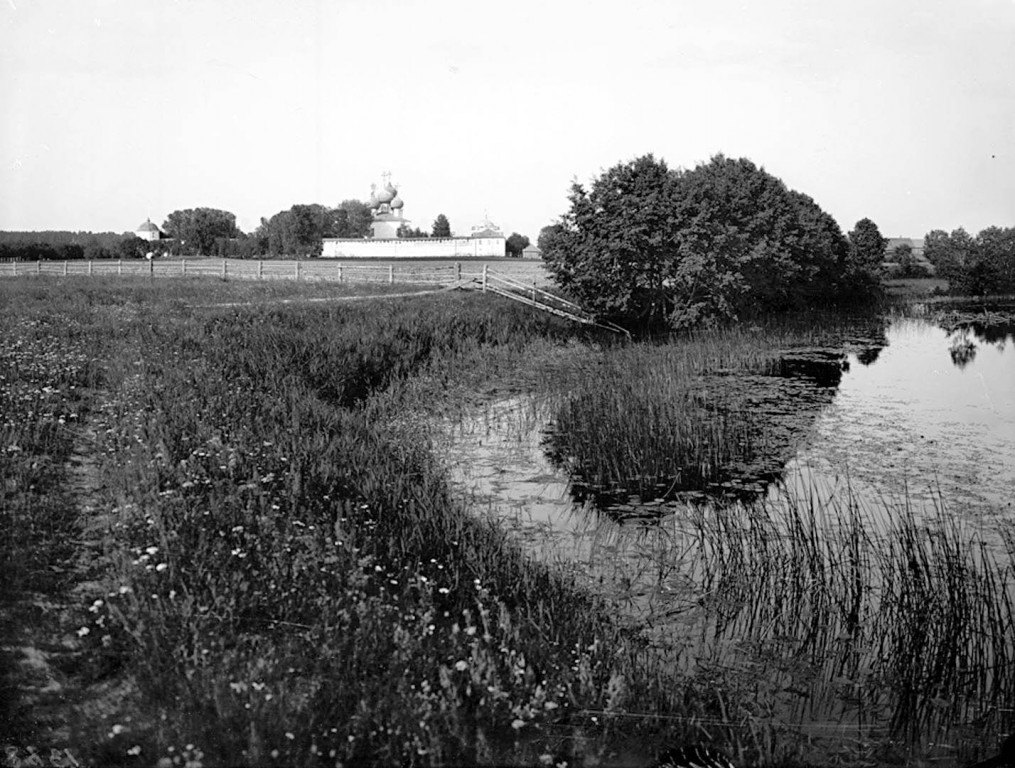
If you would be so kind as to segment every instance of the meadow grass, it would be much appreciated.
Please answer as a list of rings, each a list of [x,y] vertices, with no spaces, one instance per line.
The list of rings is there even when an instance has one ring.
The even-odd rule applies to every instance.
[[[12,712],[16,747],[44,737],[100,765],[180,756],[184,746],[207,764],[429,764],[592,762],[637,732],[671,733],[690,730],[713,696],[691,696],[665,663],[621,627],[567,575],[533,563],[496,527],[470,515],[452,500],[424,436],[399,427],[406,402],[374,397],[395,382],[422,374],[440,380],[499,356],[516,357],[533,341],[576,339],[575,330],[489,297],[453,296],[350,307],[310,305],[209,308],[202,286],[13,281],[0,286],[5,333],[0,361],[5,403],[2,439],[5,485],[2,521],[5,576],[28,560],[42,574],[53,564],[66,574],[58,584],[14,584],[4,599],[8,616],[23,602],[31,585],[68,601],[64,621],[75,625],[76,674],[96,690],[117,680],[130,691],[62,736],[21,710]],[[100,572],[74,572],[67,548],[46,549],[102,524]],[[96,467],[89,509],[73,498],[69,454],[83,449],[87,433]],[[680,714],[678,722],[662,728],[654,717],[620,731],[617,717],[637,702],[639,711]]]
[[[684,397],[685,383],[707,374],[731,377],[777,365],[775,350],[816,344],[825,337],[772,327],[687,336],[673,352],[656,345],[619,345],[493,297],[452,294],[358,305],[270,303],[250,287],[183,280],[93,282],[20,279],[0,284],[0,448],[3,615],[33,623],[19,643],[74,639],[68,675],[80,681],[79,698],[46,711],[70,725],[62,732],[20,704],[7,710],[14,746],[69,747],[87,764],[117,765],[177,758],[208,765],[549,764],[648,763],[657,745],[706,740],[731,748],[741,761],[778,765],[827,764],[829,752],[770,716],[787,687],[821,677],[864,700],[871,721],[887,722],[880,743],[860,745],[844,764],[908,761],[881,748],[897,736],[962,721],[980,736],[1003,726],[1005,702],[1013,700],[1011,571],[945,519],[932,528],[903,515],[885,538],[872,537],[862,505],[818,508],[803,497],[786,509],[692,507],[693,563],[707,642],[742,652],[689,666],[687,653],[628,621],[576,571],[534,563],[503,529],[461,507],[432,453],[426,427],[431,416],[462,408],[458,395],[472,388],[541,388],[615,429],[638,424],[654,440],[666,440],[664,423],[685,423],[700,462],[726,460],[714,443],[739,440],[734,418],[702,426],[721,410]],[[65,604],[55,625],[32,607],[40,597]],[[2,670],[13,683],[25,681],[11,657]],[[661,420],[655,426],[631,417],[639,410]],[[95,464],[89,473],[74,466],[83,453]],[[82,547],[100,553],[81,565]],[[623,466],[616,477],[648,473]],[[661,404],[644,393],[662,387]]]

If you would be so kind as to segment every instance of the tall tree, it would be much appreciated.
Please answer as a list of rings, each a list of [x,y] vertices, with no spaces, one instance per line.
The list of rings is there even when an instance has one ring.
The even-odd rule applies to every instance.
[[[942,230],[933,230],[924,237],[924,257],[935,266],[937,276],[953,281],[961,277],[976,246],[974,239],[961,226],[949,234]]]
[[[523,250],[531,243],[528,237],[515,232],[506,239],[506,252],[509,257],[521,257]]]
[[[255,235],[263,252],[267,254],[294,257],[311,257],[320,255],[323,237],[340,236],[337,231],[348,226],[347,219],[334,210],[318,204],[296,204],[288,210],[279,212],[267,220],[262,219],[262,223]]]
[[[551,249],[553,239],[559,235],[565,227],[559,223],[544,226],[541,230],[537,238],[537,247],[544,253]]]
[[[1010,293],[1015,292],[1015,227],[1001,228],[994,225],[981,231],[976,238],[976,245],[979,256],[987,265],[993,281],[989,289],[993,292],[1001,292]]]
[[[216,238],[234,238],[240,233],[237,228],[235,215],[227,211],[210,208],[197,208],[173,211],[163,223],[162,229],[177,242],[180,252],[196,254],[210,254],[214,252]]]
[[[143,257],[150,249],[150,243],[138,237],[133,232],[125,233],[116,249],[116,257],[123,259],[133,259]]]
[[[259,253],[293,257],[311,257],[321,255],[323,238],[365,238],[370,232],[371,215],[367,204],[354,200],[345,200],[336,209],[317,204],[298,204],[267,219],[263,218],[253,237],[255,242],[251,249]]]
[[[335,234],[334,237],[362,238],[370,237],[372,230],[371,225],[373,220],[369,204],[359,200],[347,199],[340,203],[337,210],[345,212],[345,225],[341,234]]]
[[[451,237],[452,235],[449,221],[445,215],[441,212],[437,217],[433,223],[432,230],[432,237]]]
[[[629,323],[667,323],[677,328],[732,318],[747,312],[800,308],[839,298],[843,292],[848,243],[835,221],[808,196],[789,189],[780,181],[746,159],[733,160],[720,155],[690,171],[670,171],[663,162],[649,155],[607,170],[587,189],[575,183],[570,194],[571,209],[562,217],[560,229],[549,234],[543,256],[555,281],[569,294],[598,316]]]
[[[863,218],[857,222],[853,230],[848,233],[850,252],[850,257],[855,263],[876,266],[884,261],[888,240],[884,238],[876,224],[870,218]]]

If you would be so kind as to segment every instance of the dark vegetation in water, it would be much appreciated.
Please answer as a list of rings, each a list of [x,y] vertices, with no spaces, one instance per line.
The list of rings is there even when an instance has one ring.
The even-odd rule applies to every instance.
[[[844,371],[848,368],[847,350],[864,366],[873,363],[886,342],[883,321],[866,318],[817,338],[811,324],[782,323],[774,332],[735,327],[715,332],[702,332],[673,344],[639,345],[620,352],[609,363],[570,385],[557,407],[544,441],[548,457],[571,477],[575,500],[623,517],[642,502],[722,497],[748,500],[764,494],[769,484],[779,481],[786,461],[792,457],[823,408],[832,401]]]
[[[951,300],[945,305],[937,305],[933,311],[937,324],[949,334],[950,341],[949,354],[954,364],[960,368],[964,368],[975,359],[978,349],[977,342],[1003,347],[1010,341],[1015,342],[1015,305],[995,302],[987,305],[965,301],[957,301]]]
[[[966,331],[972,332],[976,339],[985,343],[1002,345],[1010,340],[1015,342],[1015,305],[992,305],[988,307],[978,307],[960,304],[957,308],[941,311],[936,316],[938,324],[950,334]]]

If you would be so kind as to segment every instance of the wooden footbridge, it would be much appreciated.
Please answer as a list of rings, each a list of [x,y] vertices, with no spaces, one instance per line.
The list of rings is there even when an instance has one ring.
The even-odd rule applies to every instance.
[[[527,284],[508,275],[491,270],[484,264],[481,275],[459,281],[456,287],[465,290],[480,290],[485,293],[493,293],[548,313],[576,322],[601,328],[612,332],[630,335],[626,330],[610,322],[597,319],[578,305],[552,293],[539,288],[534,284]]]

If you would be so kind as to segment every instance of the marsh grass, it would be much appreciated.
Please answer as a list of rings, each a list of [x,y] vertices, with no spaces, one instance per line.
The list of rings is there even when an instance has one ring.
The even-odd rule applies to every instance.
[[[890,764],[935,760],[972,762],[1015,724],[1012,671],[1015,640],[1011,530],[1000,540],[961,524],[946,511],[911,508],[907,497],[874,501],[860,497],[847,485],[834,488],[803,486],[751,503],[671,504],[631,523],[588,518],[586,529],[575,526],[570,548],[559,538],[558,567],[582,574],[587,586],[613,605],[613,612],[674,663],[698,690],[714,689],[721,698],[722,722],[736,724],[729,738],[735,749],[768,756],[793,752],[810,765],[837,760]],[[847,760],[840,754],[852,744],[859,750]]]
[[[814,678],[813,692],[799,702],[824,713],[825,718],[855,719],[858,725],[882,727],[914,739],[942,737],[956,726],[994,717],[993,728],[1008,727],[1013,713],[1003,703],[1015,700],[1011,673],[1015,640],[1012,607],[1013,577],[1010,552],[992,548],[943,511],[929,521],[899,502],[884,509],[869,509],[847,490],[842,496],[790,497],[788,503],[700,512],[696,523],[703,544],[697,566],[715,637],[750,645],[757,642],[800,669],[821,670]]]
[[[546,440],[551,458],[573,479],[577,497],[605,508],[625,503],[705,494],[738,497],[757,497],[774,478],[820,409],[830,401],[845,365],[846,348],[861,353],[879,343],[877,324],[867,318],[855,326],[840,323],[820,330],[818,322],[781,323],[767,327],[729,328],[691,334],[676,341],[634,345],[611,353],[557,387],[558,401]]]
[[[115,684],[135,691],[61,738],[27,713],[16,745],[71,746],[79,757],[107,766],[179,755],[183,744],[209,764],[458,764],[597,760],[639,732],[661,737],[691,730],[712,705],[712,693],[697,695],[567,574],[533,563],[495,526],[469,514],[451,499],[442,472],[431,457],[425,434],[404,429],[408,396],[383,396],[385,388],[423,374],[438,381],[523,355],[528,344],[580,338],[564,325],[485,297],[453,296],[352,307],[309,305],[208,308],[203,286],[162,280],[155,286],[25,282],[3,285],[3,390],[9,401],[3,433],[5,475],[17,478],[4,495],[5,575],[59,539],[71,540],[84,524],[104,520],[102,572],[87,577],[98,589],[72,611],[79,659],[96,659],[93,691]],[[82,427],[97,436],[94,510],[60,492],[74,430],[57,416],[80,396]],[[68,359],[89,385],[79,396],[58,388]],[[40,506],[59,502],[52,535],[39,532]],[[43,344],[53,364],[33,374],[37,350],[19,357],[22,345]],[[51,588],[53,595],[73,602],[82,572]],[[41,480],[16,475],[42,465],[45,456],[54,474]],[[24,582],[4,596],[11,611],[26,601]],[[619,716],[634,707],[654,714],[621,724]],[[670,711],[682,719],[662,726],[656,715]]]
[[[613,366],[635,372],[640,348],[606,348],[607,342],[490,297],[452,295],[351,306],[261,303],[217,309],[206,305],[245,296],[249,286],[161,280],[152,285],[21,280],[0,285],[0,394],[2,410],[4,616],[27,615],[39,643],[69,628],[77,646],[69,672],[86,686],[73,707],[104,690],[128,691],[80,720],[65,708],[46,711],[74,725],[65,737],[20,708],[15,745],[67,746],[93,764],[118,765],[200,753],[205,765],[505,764],[648,762],[659,744],[706,740],[731,748],[741,760],[769,764],[827,764],[828,750],[815,756],[807,736],[770,718],[788,687],[834,672],[893,733],[960,721],[981,736],[1004,726],[1003,702],[1012,700],[1010,673],[984,671],[1012,665],[1009,571],[956,530],[937,532],[903,520],[896,536],[876,541],[851,506],[837,523],[816,505],[801,504],[781,518],[766,518],[748,505],[732,516],[704,504],[687,520],[694,546],[681,549],[700,591],[693,599],[709,642],[755,653],[706,659],[690,668],[686,651],[623,619],[612,598],[591,588],[582,571],[536,563],[496,524],[470,513],[455,500],[433,455],[424,417],[461,407],[447,393],[519,373],[505,388],[539,386],[560,393]],[[676,378],[762,365],[786,342],[774,330],[690,337]],[[92,433],[96,475],[88,508],[75,498],[70,459]],[[62,626],[51,628],[23,608],[40,592],[68,603]],[[85,571],[72,569],[81,531],[98,525],[102,556]],[[858,748],[849,760],[863,765],[875,748]]]

